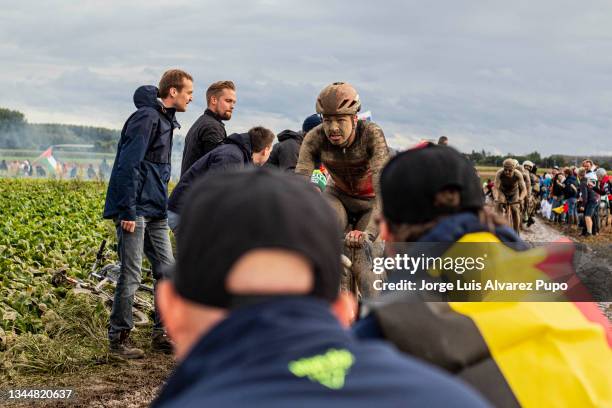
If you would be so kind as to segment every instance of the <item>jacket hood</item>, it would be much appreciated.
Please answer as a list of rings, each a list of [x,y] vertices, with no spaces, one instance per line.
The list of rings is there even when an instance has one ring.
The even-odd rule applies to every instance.
[[[248,133],[234,133],[227,137],[227,139],[223,142],[229,144],[234,144],[240,147],[243,151],[248,157],[250,161],[253,152],[250,137]]]
[[[136,108],[148,107],[157,108],[159,107],[159,103],[157,99],[158,93],[158,88],[152,85],[144,85],[137,88],[134,94],[133,99]]]
[[[481,223],[476,215],[470,212],[464,212],[444,218],[427,233],[418,240],[420,242],[447,242],[451,243],[456,241],[465,235],[471,233],[488,231],[487,227]],[[497,226],[494,233],[502,242],[511,243],[516,243],[516,247],[522,249],[528,248],[528,245],[524,243],[512,229],[506,226]]]
[[[279,142],[290,139],[293,139],[299,142],[301,142],[302,141],[304,136],[301,132],[297,132],[290,130],[286,129],[288,130],[284,130],[277,135],[277,138]]]
[[[176,112],[174,108],[164,108],[158,100],[158,87],[151,85],[143,85],[136,89],[133,98],[134,103],[137,109],[148,107],[155,109],[163,114],[171,121],[174,128],[180,128],[180,125],[176,119],[175,114]]]

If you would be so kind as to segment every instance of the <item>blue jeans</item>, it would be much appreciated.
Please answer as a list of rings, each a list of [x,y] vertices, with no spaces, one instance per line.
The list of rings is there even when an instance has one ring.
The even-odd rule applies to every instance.
[[[577,217],[577,199],[576,197],[572,197],[567,199],[568,207],[568,211],[567,213],[568,217],[573,216]]]
[[[155,220],[139,216],[135,219],[136,225],[135,231],[131,233],[122,229],[119,220],[115,220],[118,243],[118,249],[121,267],[114,295],[114,300],[110,318],[110,323],[108,334],[110,340],[117,340],[122,332],[131,330],[133,326],[133,317],[132,308],[135,294],[141,282],[142,255],[143,251],[152,265],[152,273],[156,284],[162,276],[162,269],[164,265],[171,265],[174,261],[170,240],[167,219]],[[163,329],[156,304],[153,332],[163,332]]]
[[[169,210],[168,211],[168,223],[169,227],[172,231],[175,236],[176,237],[178,233],[178,229],[180,222],[180,214],[175,213]]]

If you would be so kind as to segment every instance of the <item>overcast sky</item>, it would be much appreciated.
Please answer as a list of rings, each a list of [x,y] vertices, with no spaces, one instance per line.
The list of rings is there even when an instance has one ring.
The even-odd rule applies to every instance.
[[[178,116],[184,134],[204,108],[204,91],[212,81],[231,78],[238,86],[238,103],[232,120],[226,124],[230,132],[244,131],[258,123],[278,132],[286,128],[298,129],[304,117],[314,112],[315,99],[322,86],[335,81],[348,81],[358,89],[365,110],[370,110],[393,147],[404,148],[421,139],[448,135],[451,144],[464,151],[485,149],[496,153],[517,153],[612,154],[612,2],[592,0],[588,2],[555,0],[521,1],[278,1],[270,0],[248,1],[10,1],[0,0],[0,106],[23,111],[30,122],[59,122],[120,128],[133,109],[132,93],[140,84],[156,84],[165,69],[178,66],[194,75],[194,100],[188,112]]]

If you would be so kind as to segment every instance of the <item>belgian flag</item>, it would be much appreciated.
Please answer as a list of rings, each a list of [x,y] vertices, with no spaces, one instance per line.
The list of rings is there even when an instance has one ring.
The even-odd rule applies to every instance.
[[[402,351],[427,361],[449,371],[479,390],[495,407],[612,407],[612,333],[609,322],[599,311],[594,303],[545,302],[473,302],[457,303],[437,302],[433,303],[394,303],[386,305],[374,311],[384,336]]]
[[[396,300],[373,309],[373,313],[385,338],[404,352],[445,369],[473,386],[496,407],[612,407],[612,326],[594,302],[422,302]],[[567,273],[561,266],[569,260],[566,246],[557,247],[557,252],[540,248],[509,254],[500,246],[499,262],[492,264],[504,269],[513,267],[518,275],[529,273],[530,280],[537,275],[553,280]],[[468,242],[500,242],[494,236],[489,238],[475,234],[459,241]],[[585,298],[579,281],[573,286],[580,299]]]

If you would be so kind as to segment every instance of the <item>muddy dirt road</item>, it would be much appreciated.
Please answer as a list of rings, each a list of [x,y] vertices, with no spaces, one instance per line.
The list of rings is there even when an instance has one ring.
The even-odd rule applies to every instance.
[[[569,239],[575,242],[577,252],[576,256],[575,267],[581,280],[590,284],[589,289],[600,300],[607,300],[612,299],[612,242],[609,230],[605,229],[602,234],[595,237],[585,238],[580,237],[577,230],[569,230],[539,218],[536,223],[520,234],[523,239],[535,245],[557,241],[561,239]],[[612,322],[612,302],[598,302],[600,308]]]

